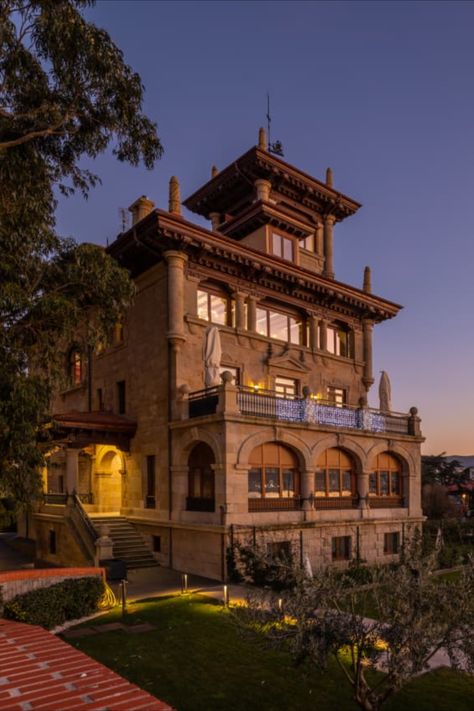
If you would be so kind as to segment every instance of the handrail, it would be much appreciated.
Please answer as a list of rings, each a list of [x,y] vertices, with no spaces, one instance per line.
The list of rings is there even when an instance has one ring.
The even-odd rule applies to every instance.
[[[99,536],[91,521],[86,512],[82,504],[78,495],[74,493],[72,498],[73,498],[74,507],[77,512],[82,523],[89,536],[94,544]]]

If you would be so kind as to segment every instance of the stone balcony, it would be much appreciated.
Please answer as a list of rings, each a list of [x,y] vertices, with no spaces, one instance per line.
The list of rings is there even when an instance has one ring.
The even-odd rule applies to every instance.
[[[282,397],[273,391],[257,390],[243,386],[235,386],[226,380],[222,385],[189,393],[182,389],[180,404],[180,419],[189,419],[220,414],[232,414],[250,418],[259,418],[310,426],[319,425],[325,428],[351,430],[369,433],[383,433],[408,436],[421,436],[420,423],[416,408],[411,408],[410,413],[383,412],[369,407],[357,407],[327,403],[309,397],[299,398]]]

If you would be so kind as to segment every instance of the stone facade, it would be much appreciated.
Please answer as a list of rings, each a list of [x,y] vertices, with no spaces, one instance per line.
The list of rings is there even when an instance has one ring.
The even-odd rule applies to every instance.
[[[290,541],[300,556],[309,556],[312,565],[347,564],[347,560],[390,561],[422,518],[420,499],[420,426],[415,407],[407,415],[369,410],[366,396],[372,384],[372,329],[377,323],[395,316],[400,307],[371,293],[369,272],[361,290],[334,280],[333,226],[358,210],[360,205],[333,188],[331,173],[323,183],[293,168],[258,145],[220,173],[214,169],[212,179],[185,202],[187,207],[211,220],[212,231],[186,221],[180,214],[179,185],[174,177],[170,184],[170,210],[159,210],[145,197],[132,204],[133,226],[109,247],[109,252],[134,275],[137,291],[135,301],[114,337],[77,376],[72,388],[58,395],[54,411],[69,419],[68,436],[51,456],[46,486],[50,492],[80,492],[87,512],[119,512],[135,524],[152,547],[159,562],[179,570],[226,579],[226,551],[233,540],[251,538],[262,543]],[[230,371],[206,391],[203,349],[212,325],[218,328],[221,348],[220,371]],[[134,423],[134,434],[125,443],[114,440],[112,415]],[[292,464],[255,463],[256,452],[266,452],[267,444],[274,444],[273,455]],[[344,468],[320,467],[327,451],[344,453]],[[35,518],[40,541],[49,524],[46,509]],[[85,426],[70,424],[73,411],[83,412]]]

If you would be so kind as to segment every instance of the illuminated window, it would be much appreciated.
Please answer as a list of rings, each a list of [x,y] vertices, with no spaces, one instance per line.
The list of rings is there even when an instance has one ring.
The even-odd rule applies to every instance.
[[[285,398],[289,398],[291,399],[295,397],[297,393],[297,381],[293,379],[277,376],[275,379],[275,392],[277,397]]]
[[[69,354],[68,368],[69,378],[70,385],[77,386],[81,384],[83,380],[83,359],[81,351],[77,348],[72,348]]]
[[[345,357],[352,357],[352,351],[353,353],[351,331],[347,326],[341,325],[332,325],[327,327],[327,350],[332,354]]]
[[[261,335],[291,343],[299,344],[303,344],[303,322],[293,316],[279,312],[264,308],[256,308],[256,331]]]
[[[292,239],[284,236],[280,234],[273,232],[272,235],[272,251],[273,255],[277,256],[284,259],[288,261],[293,261],[294,257],[294,243]]]
[[[261,445],[254,449],[250,457],[250,469],[248,475],[248,498],[291,498],[299,495],[299,473],[297,459],[293,452],[280,444],[272,442]]]
[[[121,321],[117,321],[114,326],[113,335],[113,341],[115,345],[123,344],[124,340],[124,327],[122,322]]]
[[[235,305],[233,301],[225,295],[221,295],[204,290],[198,290],[197,295],[197,313],[198,317],[209,322],[224,325],[232,325],[235,320]]]
[[[394,456],[387,452],[377,455],[374,470],[369,475],[369,495],[373,496],[388,497],[401,497],[402,493],[401,476],[401,467],[399,462]]]
[[[327,402],[338,407],[342,407],[347,401],[346,389],[334,387],[329,385],[327,388]]]
[[[351,536],[342,536],[338,537],[332,537],[332,561],[345,560],[350,560],[352,557],[352,540]]]
[[[233,381],[233,385],[240,385],[240,369],[236,367],[221,365],[219,369],[219,375],[221,375],[226,371],[230,371],[233,376],[234,380]]]
[[[400,551],[400,532],[389,532],[384,534],[384,554],[398,554]]]
[[[355,496],[356,490],[356,476],[355,465],[351,457],[345,452],[336,448],[329,448],[320,456],[315,474],[315,497],[351,497]]]

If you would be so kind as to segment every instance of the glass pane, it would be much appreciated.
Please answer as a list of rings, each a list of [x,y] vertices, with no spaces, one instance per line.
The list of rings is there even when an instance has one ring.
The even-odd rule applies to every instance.
[[[340,485],[340,474],[339,470],[329,469],[329,489],[330,495],[339,495]]]
[[[333,328],[328,326],[327,329],[327,349],[329,353],[331,353],[335,354],[336,352],[336,332]]]
[[[271,311],[269,312],[270,330],[269,337],[281,340],[288,341],[288,316],[275,312]]]
[[[391,476],[391,493],[395,495],[400,495],[400,478],[398,473],[392,471]]]
[[[226,319],[227,301],[225,298],[214,295],[210,295],[211,307],[211,322],[226,325]]]
[[[346,496],[350,496],[352,494],[351,485],[351,471],[344,471],[342,474],[342,495]]]
[[[369,474],[369,493],[372,494],[377,494],[377,476],[375,472],[373,472]]]
[[[340,329],[337,333],[337,354],[343,356],[347,356],[347,333]]]
[[[212,499],[214,495],[213,488],[213,475],[212,471],[204,470],[202,474],[202,497],[205,498]]]
[[[273,232],[272,237],[272,250],[273,254],[277,256],[282,257],[282,237],[279,235]]]
[[[258,308],[256,310],[256,327],[257,333],[261,335],[268,336],[267,312],[267,310]]]
[[[279,470],[275,468],[265,468],[265,497],[277,497],[280,495],[279,478]]]
[[[204,291],[198,290],[197,295],[197,303],[198,317],[205,320],[209,320],[208,295],[208,293]]]
[[[325,471],[321,470],[322,471],[316,471],[315,480],[315,489],[316,495],[326,495],[326,484]]]
[[[292,240],[285,238],[283,238],[283,258],[289,261],[293,261],[293,244]]]
[[[248,492],[249,498],[260,498],[262,493],[261,484],[261,476],[262,470],[259,468],[254,468],[249,471],[248,476]]]
[[[290,343],[302,344],[302,323],[294,318],[290,317],[289,319],[290,329]]]
[[[189,497],[200,497],[200,487],[201,473],[199,468],[194,468],[196,469],[191,470],[189,480]]]
[[[380,489],[380,495],[388,495],[389,493],[389,472],[385,471],[379,473]]]
[[[283,470],[282,479],[283,477],[283,487],[282,496],[287,497],[292,497],[295,493],[295,481],[294,472],[291,470]]]

